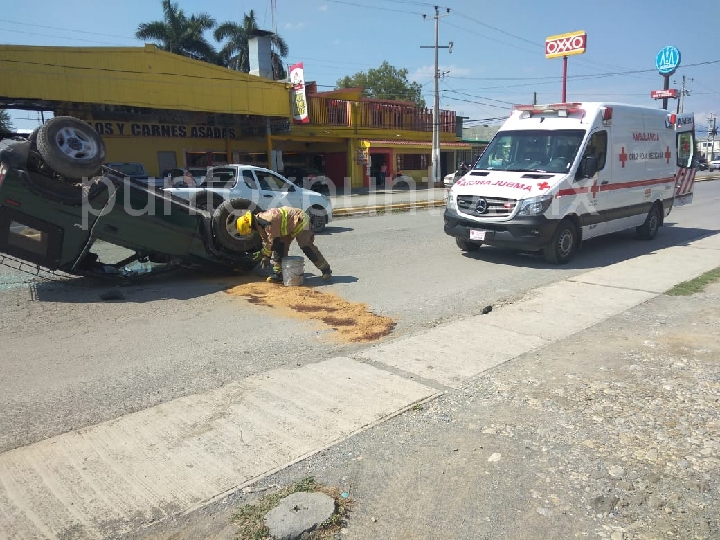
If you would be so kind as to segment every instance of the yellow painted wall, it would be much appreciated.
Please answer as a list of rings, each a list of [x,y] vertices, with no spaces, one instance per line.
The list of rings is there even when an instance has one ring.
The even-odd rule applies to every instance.
[[[289,88],[283,83],[269,80],[162,51],[152,45],[141,47],[48,47],[0,45],[0,96],[66,102],[107,104],[192,111],[290,117]]]

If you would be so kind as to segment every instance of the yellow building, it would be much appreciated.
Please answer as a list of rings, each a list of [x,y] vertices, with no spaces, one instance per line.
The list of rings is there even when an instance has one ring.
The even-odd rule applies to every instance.
[[[278,169],[283,164],[311,165],[324,171],[335,183],[354,187],[370,185],[384,162],[389,176],[399,170],[419,181],[427,180],[431,154],[432,110],[418,108],[409,103],[360,99],[359,88],[318,94],[311,83],[307,88],[309,123],[297,124],[292,120],[291,84],[233,70],[158,50],[153,44],[142,47],[45,47],[0,45],[0,63],[4,75],[0,80],[0,108],[51,111],[56,115],[71,115],[89,122],[104,138],[109,162],[142,162],[153,177],[173,168],[200,167],[231,162],[251,163]],[[440,111],[442,173],[455,166],[454,152],[471,148],[461,141],[454,111]]]

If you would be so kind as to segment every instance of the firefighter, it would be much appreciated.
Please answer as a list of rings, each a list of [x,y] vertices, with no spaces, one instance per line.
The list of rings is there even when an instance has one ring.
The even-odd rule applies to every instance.
[[[283,283],[281,262],[283,257],[287,256],[293,239],[297,240],[298,245],[311,262],[321,271],[323,280],[329,280],[332,274],[330,267],[318,248],[314,244],[314,234],[309,227],[309,216],[302,209],[290,207],[281,207],[255,213],[247,212],[236,221],[236,227],[239,234],[246,237],[256,230],[260,235],[263,243],[262,250],[254,254],[255,260],[262,263],[262,268],[268,268],[272,263],[272,274],[267,278],[267,282]]]

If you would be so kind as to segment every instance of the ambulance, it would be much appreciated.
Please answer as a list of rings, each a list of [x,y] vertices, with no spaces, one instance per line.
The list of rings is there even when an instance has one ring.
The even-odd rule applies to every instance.
[[[689,204],[693,199],[695,138],[693,114],[672,114],[665,110],[613,103],[584,102],[541,105],[517,105],[472,169],[454,184],[448,196],[444,217],[444,229],[463,251],[475,251],[483,244],[526,251],[540,251],[548,262],[558,264],[569,262],[584,240],[634,227],[640,239],[653,240],[674,205]]]

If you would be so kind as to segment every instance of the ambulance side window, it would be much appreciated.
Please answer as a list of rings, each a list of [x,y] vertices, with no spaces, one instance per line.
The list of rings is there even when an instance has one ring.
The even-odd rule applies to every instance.
[[[693,135],[691,131],[677,134],[677,166],[683,168],[688,168],[692,166],[692,162],[694,147]]]
[[[597,170],[599,171],[603,169],[606,163],[607,149],[607,132],[603,130],[592,134],[583,154],[583,159],[588,156],[595,156],[597,159]]]

